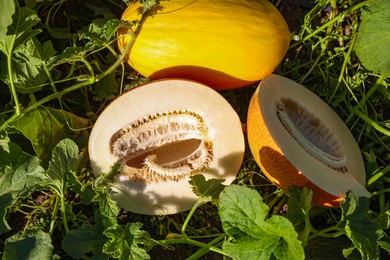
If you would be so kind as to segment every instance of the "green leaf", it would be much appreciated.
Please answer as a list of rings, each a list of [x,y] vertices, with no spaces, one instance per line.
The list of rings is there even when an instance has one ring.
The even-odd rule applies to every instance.
[[[93,50],[93,46],[85,46],[83,47],[77,46],[73,47],[69,47],[64,50],[61,54],[54,56],[48,59],[47,64],[48,69],[50,70],[54,68],[56,66],[66,63],[73,63],[73,62],[82,60],[85,56],[87,52]]]
[[[42,90],[43,84],[47,82],[48,78],[46,73],[44,70],[43,62],[39,56],[35,43],[39,41],[29,40],[23,44],[18,46],[13,53],[11,61],[13,70],[12,71],[12,79],[16,87],[17,91],[21,93],[28,94],[36,92]],[[9,75],[7,69],[4,69],[0,74],[0,79],[7,84],[10,85],[10,81]],[[0,60],[0,67],[7,68],[7,60]]]
[[[70,172],[75,172],[77,168],[78,159],[79,155],[79,150],[77,144],[73,141],[69,139],[64,139],[57,144],[54,148],[52,154],[52,159],[49,164],[49,167],[47,171],[48,175],[54,180],[63,180],[64,178],[63,174]]]
[[[109,188],[102,188],[104,187],[96,189],[96,193],[97,195],[93,198],[92,202],[98,202],[99,204],[99,209],[102,215],[106,217],[117,217],[120,211],[119,207],[117,205],[116,201],[113,200],[111,196],[111,192]]]
[[[379,253],[378,240],[383,236],[383,232],[378,224],[370,220],[368,215],[369,209],[369,202],[367,197],[361,197],[357,198],[353,192],[348,192],[345,200],[341,204],[342,214],[342,218],[340,223],[340,227],[344,228],[346,234],[350,239],[358,250],[363,258],[364,259],[377,259]]]
[[[12,17],[12,23],[7,28],[7,32],[5,37],[0,39],[0,51],[4,52],[8,56],[12,55],[13,51],[18,47],[42,31],[38,29],[33,29],[34,26],[40,22],[40,18],[36,14],[34,11],[29,8],[25,7],[16,7],[15,12]]]
[[[103,234],[104,230],[108,227],[104,222],[97,210],[95,213],[95,217],[98,223],[94,225],[88,224],[84,224],[79,228],[71,230],[69,234],[65,236],[62,242],[62,246],[65,252],[70,256],[75,259],[80,259],[86,257],[86,254],[91,252],[94,254],[94,258],[99,259],[108,259],[108,255],[102,252],[103,246],[109,239]]]
[[[1,195],[0,196],[0,234],[4,233],[10,230],[11,230],[11,228],[6,220],[7,208],[11,206],[13,204],[14,200],[11,193],[6,193]]]
[[[1,136],[0,134],[0,165],[10,165],[15,162],[19,161],[19,160],[23,153],[21,148],[18,145],[11,142],[9,137],[7,136]]]
[[[390,253],[390,239],[386,234],[383,238],[382,236],[382,239],[378,241],[378,243],[381,247],[381,248],[385,250],[389,253]]]
[[[111,240],[105,244],[103,248],[103,252],[111,255],[112,257],[125,260],[130,259],[128,260],[150,259],[150,257],[147,253],[146,249],[149,244],[151,244],[151,240],[150,236],[147,231],[140,230],[142,223],[129,223],[123,227],[118,225],[105,229],[104,234]]]
[[[50,234],[44,232],[40,230],[29,230],[24,232],[20,232],[6,240],[4,250],[3,260],[26,259],[26,260],[30,259],[32,260],[39,259],[43,260],[47,259],[51,259],[52,253],[54,248],[51,243],[51,239]]]
[[[66,177],[68,184],[69,189],[70,189],[78,194],[81,198],[81,202],[86,205],[90,204],[96,195],[95,191],[93,189],[93,184],[92,182],[88,182],[84,184],[78,179],[75,172],[69,172]]]
[[[47,172],[48,176],[54,181],[57,193],[64,195],[63,193],[65,190],[67,185],[66,184],[67,175],[73,173],[71,172],[76,172],[78,164],[79,150],[77,144],[73,141],[69,139],[64,139],[57,144],[54,148],[52,154],[52,158],[49,164]]]
[[[313,194],[311,190],[305,187],[301,189],[292,185],[289,189],[289,195],[288,206],[287,217],[292,223],[295,229],[298,233],[298,237],[305,247],[308,237],[310,234],[311,228],[309,212],[312,207],[312,194]]]
[[[376,73],[379,73],[386,77],[390,77],[390,60],[385,57],[390,57],[390,1],[386,0],[372,0],[367,8],[361,13],[361,23],[359,27],[359,33],[354,48],[358,57],[366,68]]]
[[[94,47],[94,48],[99,47],[103,47],[107,45],[116,34],[118,28],[121,24],[123,22],[117,19],[112,19],[108,21],[101,27],[93,23],[91,23],[86,30],[81,31],[79,34],[79,38],[82,39],[88,39],[90,42]]]
[[[5,166],[0,167],[0,234],[9,230],[9,226],[5,219],[8,207],[12,206],[17,200],[28,196],[39,187],[47,184],[49,180],[44,172],[44,168],[40,166],[40,160],[34,156],[24,155],[16,165],[12,166]]]
[[[198,196],[209,196],[214,200],[218,200],[220,194],[225,187],[225,185],[221,184],[225,181],[222,179],[211,179],[206,181],[204,175],[199,174],[191,177],[189,182],[192,187],[193,192]]]
[[[274,216],[267,218],[269,210],[268,206],[263,202],[261,196],[254,190],[243,186],[233,185],[224,189],[220,195],[219,208],[223,228],[227,234],[232,238],[224,242],[222,247],[224,251],[234,258],[239,259],[269,259],[273,256],[280,259],[304,259],[304,251],[292,224],[286,218],[279,216]]]
[[[41,42],[35,39],[34,43],[37,51],[37,55],[42,62],[47,63],[47,62],[51,57],[55,56],[56,52],[51,41],[45,41],[42,45]]]
[[[61,110],[45,107],[40,107],[27,113],[13,123],[12,126],[22,133],[25,137],[31,141],[35,152],[45,165],[51,159],[51,152],[58,142],[66,138],[74,140],[82,147],[87,146],[88,134],[86,130],[82,130],[90,123],[85,119],[78,117],[71,113]]]
[[[111,100],[115,98],[118,92],[118,89],[119,85],[116,79],[115,73],[113,72],[104,77],[94,84],[93,90],[94,100]]]
[[[11,25],[13,20],[12,17],[15,12],[15,4],[14,0],[0,0],[0,7],[1,5],[0,12],[0,41],[1,43],[6,36],[8,30],[8,26]]]
[[[102,216],[109,218],[115,218],[119,215],[120,210],[116,202],[112,198],[113,191],[111,190],[110,185],[114,180],[115,176],[121,172],[121,164],[115,164],[109,173],[103,173],[96,177],[94,183],[95,196],[92,201],[99,203],[99,210]]]

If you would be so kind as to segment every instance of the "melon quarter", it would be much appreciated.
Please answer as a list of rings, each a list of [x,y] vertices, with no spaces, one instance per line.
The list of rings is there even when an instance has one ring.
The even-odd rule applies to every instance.
[[[243,158],[245,144],[240,120],[234,109],[219,93],[205,85],[187,80],[172,79],[151,82],[136,88],[120,96],[107,106],[98,118],[92,130],[89,141],[89,152],[92,169],[96,175],[109,172],[116,163],[121,165],[121,171],[112,185],[115,192],[113,196],[120,207],[136,213],[153,215],[162,214],[173,214],[190,209],[198,199],[188,182],[190,177],[196,174],[202,174],[208,179],[213,178],[225,180],[224,184],[230,184],[235,178],[240,168]]]
[[[254,158],[266,176],[276,185],[288,193],[288,186],[308,187],[313,190],[313,204],[321,206],[338,207],[340,201],[344,198],[347,191],[351,190],[358,196],[371,196],[364,186],[366,181],[364,164],[358,145],[348,128],[334,110],[310,90],[295,82],[284,77],[272,74],[263,80],[253,95],[249,105],[247,121],[247,132],[249,145]]]

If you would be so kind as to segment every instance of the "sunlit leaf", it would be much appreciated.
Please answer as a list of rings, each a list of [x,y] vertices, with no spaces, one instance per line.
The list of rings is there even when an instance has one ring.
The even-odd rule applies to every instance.
[[[0,7],[1,5],[0,12],[0,41],[1,43],[6,36],[8,30],[8,26],[11,24],[13,20],[12,17],[15,12],[15,1],[13,0],[0,0]]]
[[[222,249],[235,259],[269,259],[273,256],[279,259],[304,259],[304,251],[297,234],[293,226],[289,220],[280,216],[267,217],[269,210],[268,206],[263,202],[261,197],[258,192],[244,186],[232,185],[225,188],[220,195],[219,207],[222,224],[224,231],[233,239],[224,241]]]
[[[45,185],[49,180],[44,172],[44,168],[40,166],[40,160],[36,157],[25,154],[18,162],[13,164],[12,166],[4,165],[0,167],[0,234],[9,230],[9,226],[5,219],[8,208],[14,204],[17,200],[28,196],[39,187]]]
[[[52,57],[47,61],[47,66],[50,70],[54,68],[56,66],[66,63],[73,63],[73,62],[82,60],[85,56],[87,52],[93,50],[93,46],[89,46],[85,45],[87,46],[81,47],[82,46],[69,47],[65,49],[62,53]]]
[[[204,175],[199,174],[201,175],[196,175],[191,177],[189,182],[192,187],[193,192],[198,196],[209,196],[213,199],[216,200],[218,199],[220,194],[225,187],[225,185],[221,184],[225,181],[222,179],[211,179],[206,181]]]
[[[24,232],[20,232],[6,240],[4,250],[3,260],[26,259],[51,259],[52,255],[52,252],[54,248],[51,243],[51,235],[40,230],[29,230]]]
[[[79,155],[79,151],[78,147],[75,142],[69,139],[64,139],[57,144],[54,148],[52,154],[52,158],[49,164],[47,172],[48,176],[54,181],[56,185],[55,189],[56,189],[57,193],[64,195],[63,192],[67,187],[66,183],[68,174],[72,174],[72,172],[76,172],[78,161]]]
[[[113,19],[108,21],[102,26],[99,26],[93,23],[90,24],[87,29],[80,32],[79,35],[80,39],[88,39],[94,46],[98,47],[102,47],[108,44],[116,34],[116,32],[119,26],[122,22],[117,19]]]
[[[96,192],[97,194],[93,199],[94,202],[98,202],[99,204],[99,210],[103,216],[108,217],[117,217],[119,213],[120,209],[117,205],[116,201],[112,200],[111,193],[108,187],[99,187]]]
[[[16,48],[24,43],[42,31],[38,29],[33,29],[34,26],[40,22],[40,18],[36,14],[34,11],[29,8],[25,7],[17,7],[13,16],[12,17],[12,24],[7,27],[7,32],[5,37],[0,39],[0,51],[4,52],[8,56],[10,56],[14,50]]]
[[[50,160],[52,150],[58,142],[66,138],[74,140],[82,147],[85,147],[88,140],[88,134],[85,128],[89,123],[86,119],[81,118],[71,113],[61,110],[45,107],[40,107],[25,114],[24,116],[12,123],[12,125],[26,137],[30,140],[36,153],[43,162],[46,163]]]
[[[345,200],[341,204],[342,213],[342,217],[340,226],[344,228],[346,234],[350,239],[361,254],[364,259],[376,259],[379,255],[379,249],[377,241],[383,236],[383,232],[380,228],[379,224],[374,222],[370,220],[368,215],[369,209],[368,205],[369,205],[367,197],[356,197],[353,192],[348,192]]]
[[[33,93],[41,90],[44,83],[49,79],[45,71],[44,72],[43,62],[38,55],[37,49],[35,45],[35,41],[29,40],[16,48],[12,56],[11,62],[12,70],[12,79],[18,92],[22,93],[27,94]],[[0,79],[7,84],[10,85],[10,80],[9,75],[7,70],[0,71]],[[7,67],[7,60],[0,60],[0,67]]]
[[[390,77],[390,61],[388,58],[390,55],[390,1],[386,0],[372,0],[367,8],[361,13],[361,23],[359,27],[359,34],[354,48],[357,55],[362,62],[363,65],[368,69],[381,74],[386,77]]]
[[[103,252],[107,253],[116,258],[121,259],[137,260],[146,259],[150,259],[150,257],[147,253],[144,247],[150,245],[150,236],[147,231],[140,230],[143,224],[136,222],[138,223],[128,223],[125,227],[117,225],[106,229],[103,233],[109,238],[109,242],[106,243],[103,248]]]

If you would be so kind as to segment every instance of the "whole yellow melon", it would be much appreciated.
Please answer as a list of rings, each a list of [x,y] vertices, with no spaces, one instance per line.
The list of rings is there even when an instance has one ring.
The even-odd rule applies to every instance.
[[[131,67],[144,76],[154,80],[164,78],[184,78],[198,81],[217,89],[227,89],[245,86],[258,81],[273,72],[281,62],[286,53],[289,46],[290,38],[288,27],[283,17],[277,9],[266,0],[171,0],[162,1],[149,12],[143,23],[139,25],[143,12],[143,7],[139,1],[134,1],[124,12],[121,19],[136,23],[132,28],[124,27],[119,29],[118,47],[122,53],[133,36],[131,32],[139,30],[127,57],[127,61]]]

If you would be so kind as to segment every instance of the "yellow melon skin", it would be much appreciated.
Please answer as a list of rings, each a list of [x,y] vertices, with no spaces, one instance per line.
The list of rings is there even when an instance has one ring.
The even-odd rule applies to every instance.
[[[258,81],[272,72],[281,62],[289,47],[290,35],[287,25],[283,17],[275,7],[266,0],[171,0],[169,1],[161,1],[159,6],[154,8],[144,22],[127,57],[127,62],[139,73],[151,79],[172,78],[185,78],[201,82],[218,90],[242,87]],[[139,1],[134,1],[125,11],[122,16],[122,20],[133,21],[141,21],[142,7]],[[121,28],[118,32],[118,48],[122,53],[131,39],[127,28]]]
[[[287,193],[289,186],[306,187],[310,188],[313,192],[312,204],[327,207],[340,207],[339,202],[344,198],[334,196],[323,190],[306,178],[299,170],[294,167],[284,155],[271,136],[264,122],[256,93],[251,99],[248,110],[247,125],[247,133],[249,145],[252,155],[266,177],[278,187]]]

